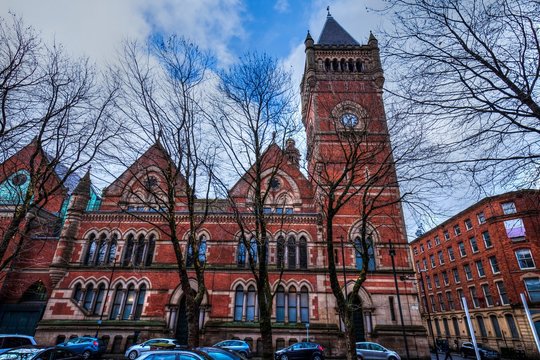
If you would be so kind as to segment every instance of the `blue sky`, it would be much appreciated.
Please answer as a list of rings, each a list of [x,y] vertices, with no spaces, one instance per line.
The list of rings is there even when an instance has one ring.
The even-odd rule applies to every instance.
[[[115,62],[115,54],[124,38],[144,40],[153,32],[186,36],[203,48],[212,50],[218,58],[218,64],[224,67],[234,62],[243,52],[257,50],[278,58],[295,73],[295,81],[299,83],[304,61],[303,44],[308,28],[316,40],[326,19],[326,6],[330,6],[332,15],[361,43],[366,43],[370,30],[376,32],[380,25],[380,17],[375,13],[366,11],[366,7],[376,6],[381,0],[168,0],[95,0],[91,1],[75,0],[3,0],[0,4],[0,15],[5,16],[11,11],[24,18],[25,23],[37,29],[47,41],[58,41],[72,54],[88,56],[99,65]]]

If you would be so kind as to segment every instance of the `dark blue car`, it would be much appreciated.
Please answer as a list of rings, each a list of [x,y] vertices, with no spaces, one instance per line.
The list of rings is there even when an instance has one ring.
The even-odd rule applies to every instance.
[[[69,340],[61,344],[56,345],[59,348],[66,348],[72,351],[77,354],[81,354],[84,359],[88,359],[92,357],[98,357],[102,355],[106,350],[106,346],[103,341],[97,338],[91,337],[76,337]]]

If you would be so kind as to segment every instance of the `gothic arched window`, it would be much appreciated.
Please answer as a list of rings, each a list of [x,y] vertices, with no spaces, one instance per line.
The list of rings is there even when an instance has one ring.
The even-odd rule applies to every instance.
[[[118,238],[116,234],[115,233],[112,237],[109,247],[108,251],[107,260],[107,264],[111,264],[114,263],[116,254],[117,246],[117,238]]]
[[[135,247],[134,253],[134,258],[133,265],[135,266],[139,266],[143,264],[143,261],[145,249],[145,238],[143,234],[139,235],[138,240]]]
[[[82,288],[81,283],[77,283],[73,292],[72,299],[77,303],[78,303],[82,300],[83,292]]]
[[[257,241],[255,237],[252,237],[250,243],[250,248],[249,250],[250,256],[253,260],[254,263],[257,263],[257,258],[258,252]]]
[[[93,309],[93,314],[98,315],[102,314],[101,313],[105,295],[105,286],[103,283],[99,285],[97,290],[95,303]]]
[[[284,322],[285,320],[285,294],[283,286],[279,286],[277,289],[276,294],[276,321],[279,322]]]
[[[306,238],[304,236],[300,237],[298,248],[299,252],[299,265],[301,269],[307,269],[307,262],[308,257],[307,250],[307,242]]]
[[[155,236],[152,234],[151,234],[148,241],[147,247],[147,251],[145,263],[145,266],[149,266],[152,264],[155,250],[155,242],[156,244]]]
[[[306,286],[303,286],[300,293],[300,314],[301,322],[304,323],[309,323],[309,292]]]
[[[89,237],[87,244],[87,248],[86,255],[84,259],[84,265],[88,265],[93,264],[94,258],[96,253],[97,245],[96,236],[93,232]]]
[[[295,238],[291,236],[288,240],[287,246],[288,254],[288,268],[291,269],[295,269],[296,267],[296,243]]]
[[[139,291],[137,297],[136,306],[133,319],[138,321],[141,317],[143,309],[146,292],[146,286],[143,284],[139,289]]]
[[[122,287],[122,285],[118,284],[115,290],[115,294],[113,304],[111,311],[110,318],[112,320],[116,320],[119,316],[123,302],[124,294]]]
[[[238,244],[237,251],[237,263],[238,267],[244,267],[246,262],[246,251],[245,246],[242,240],[240,240]]]
[[[256,294],[255,287],[251,284],[248,288],[247,298],[246,309],[246,321],[254,321],[255,319],[255,312]]]
[[[99,265],[103,265],[105,262],[106,257],[107,253],[107,249],[108,245],[106,237],[105,233],[104,235],[103,233],[100,237],[98,248],[97,259],[96,264]]]
[[[368,236],[366,240],[367,244],[368,255],[369,259],[367,269],[369,271],[374,271],[376,268],[374,253],[374,246],[372,237]],[[361,239],[360,237],[356,237],[355,242],[356,268],[360,270],[363,266],[363,258],[362,253],[363,255],[362,248],[363,250]]]
[[[243,309],[244,294],[244,290],[242,285],[238,285],[236,288],[235,293],[234,317],[234,321],[242,321]]]
[[[206,261],[207,239],[206,241],[206,235],[201,235],[199,238],[199,255],[198,257],[201,264],[201,265],[205,263]]]
[[[133,253],[134,243],[134,238],[133,234],[129,234],[126,240],[126,244],[124,254],[122,260],[122,266],[126,266],[130,264]]]
[[[135,300],[136,297],[136,293],[134,285],[129,285],[127,291],[127,293],[125,303],[123,307],[122,316],[122,320],[126,320],[130,319],[130,318]]]
[[[297,297],[296,288],[294,287],[290,287],[288,293],[288,322],[291,323],[296,323],[297,321]]]
[[[94,293],[93,288],[94,290],[93,284],[89,284],[86,288],[85,293],[83,304],[83,308],[86,310],[90,311],[91,310],[94,298]]]
[[[279,236],[277,242],[277,266],[279,269],[283,269],[284,265],[285,249],[285,239],[283,236]]]

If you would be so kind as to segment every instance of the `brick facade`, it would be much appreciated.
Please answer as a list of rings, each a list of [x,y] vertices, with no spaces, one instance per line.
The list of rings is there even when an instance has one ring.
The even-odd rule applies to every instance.
[[[531,354],[536,351],[531,331],[524,314],[520,294],[525,294],[535,322],[540,321],[540,271],[538,267],[540,259],[540,202],[540,191],[524,190],[487,198],[468,208],[410,243],[419,282],[422,305],[426,302],[422,286],[426,287],[428,307],[422,306],[423,319],[427,322],[429,309],[433,331],[437,337],[449,339],[451,344],[470,340],[459,295],[465,296],[470,311],[477,340],[505,353],[513,350],[523,350]]]

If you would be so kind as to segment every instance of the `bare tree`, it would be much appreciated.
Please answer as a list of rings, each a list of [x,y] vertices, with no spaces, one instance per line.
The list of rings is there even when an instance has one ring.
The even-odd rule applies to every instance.
[[[212,123],[221,143],[227,162],[231,167],[232,173],[241,179],[231,191],[226,190],[226,196],[233,211],[240,235],[240,242],[247,251],[249,267],[256,281],[259,311],[259,323],[263,348],[262,359],[273,359],[272,331],[271,320],[273,301],[273,295],[269,280],[269,270],[267,262],[270,235],[268,229],[269,215],[265,213],[264,209],[271,190],[271,183],[280,168],[287,158],[278,146],[285,149],[285,141],[297,131],[297,124],[293,121],[294,109],[293,95],[289,74],[282,69],[275,60],[263,54],[247,54],[228,70],[220,74],[219,95],[214,101],[215,115],[212,119]],[[239,189],[243,189],[241,194],[236,193]],[[245,201],[238,201],[242,196]],[[244,199],[249,194],[249,200]]]
[[[77,172],[89,165],[103,145],[117,132],[110,120],[110,109],[117,92],[114,83],[105,83],[98,72],[90,65],[88,59],[70,59],[57,44],[49,47],[42,44],[31,28],[26,28],[21,20],[13,15],[11,22],[1,19],[0,24],[1,62],[0,78],[2,96],[1,100],[2,116],[0,124],[1,169],[0,180],[9,190],[1,205],[12,210],[13,215],[8,224],[1,229],[0,250],[0,269],[5,269],[19,254],[39,218],[47,214],[60,212],[61,203],[73,188],[78,177]],[[60,198],[59,202],[48,203],[54,197]]]
[[[438,145],[440,158],[434,163],[450,165],[448,171],[464,173],[479,185],[494,184],[504,187],[537,186],[540,177],[539,156],[540,108],[538,86],[540,74],[540,42],[538,30],[540,3],[532,0],[509,1],[505,0],[440,1],[436,0],[389,0],[387,11],[393,15],[393,25],[384,35],[385,45],[380,47],[387,56],[387,68],[395,70],[387,72],[388,78],[394,82],[388,88],[397,106],[410,115],[420,117],[431,134],[429,139]]]
[[[202,51],[194,44],[183,38],[172,36],[167,39],[156,37],[144,45],[126,41],[120,66],[117,70],[122,86],[122,95],[119,104],[124,124],[128,129],[124,143],[134,149],[134,144],[145,149],[150,147],[144,168],[131,168],[117,180],[123,194],[120,204],[127,213],[154,226],[171,241],[174,251],[182,290],[185,297],[188,326],[188,345],[199,346],[199,320],[200,306],[206,292],[204,279],[205,265],[205,240],[199,233],[208,215],[211,202],[209,196],[215,150],[212,144],[204,137],[205,117],[203,109],[204,88],[213,59],[209,54]],[[197,287],[189,284],[194,272]],[[187,209],[187,215],[179,215],[178,211]],[[187,244],[185,248],[181,245],[184,238]],[[136,152],[127,155],[141,155]],[[198,201],[198,191],[202,196]]]

